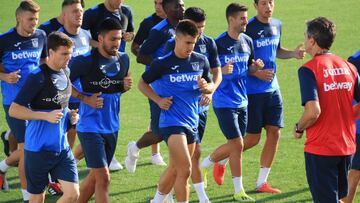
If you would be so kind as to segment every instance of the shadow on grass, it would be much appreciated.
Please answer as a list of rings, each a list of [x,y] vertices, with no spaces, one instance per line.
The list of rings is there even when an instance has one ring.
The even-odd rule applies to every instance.
[[[279,194],[275,194],[268,197],[262,198],[258,198],[257,197],[256,202],[274,202],[282,200],[297,195],[301,193],[308,192],[309,189],[307,188],[302,188],[304,189],[300,189],[293,191]],[[211,202],[215,203],[230,202],[234,202],[233,197],[232,199],[233,194],[226,194],[228,195],[224,195],[210,198]],[[296,200],[296,202],[310,202],[313,200],[310,198],[308,199]],[[248,193],[249,195],[257,193],[254,191],[249,191]],[[193,203],[198,202],[196,201],[190,201]],[[295,202],[293,201],[288,201],[291,202]]]
[[[151,185],[153,186],[149,186],[141,188],[131,190],[123,191],[112,193],[108,194],[111,196],[115,196],[124,194],[128,194],[130,193],[143,191],[147,190],[151,190],[149,189],[153,190],[158,186],[154,185]]]

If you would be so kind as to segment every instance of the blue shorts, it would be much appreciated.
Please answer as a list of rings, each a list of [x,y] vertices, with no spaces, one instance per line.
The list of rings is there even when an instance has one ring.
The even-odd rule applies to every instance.
[[[69,103],[68,109],[69,108],[70,110],[74,110],[79,109],[80,103],[76,102],[77,103]],[[76,124],[71,124],[70,118],[69,120],[68,118],[68,123],[67,128],[68,132],[70,129],[74,129],[76,128]]]
[[[276,126],[280,128],[284,128],[284,117],[283,112],[282,99],[280,91],[276,90],[277,91],[272,92],[257,94],[248,94],[248,121],[247,128],[246,132],[253,134],[261,133],[261,129],[267,125]]]
[[[28,122],[24,120],[20,120],[9,116],[9,110],[10,106],[8,105],[3,105],[6,117],[6,120],[10,129],[14,135],[15,138],[17,143],[20,144],[20,143],[24,143],[25,139],[25,132],[27,123]]]
[[[347,196],[348,190],[348,181],[347,177],[351,162],[351,156],[323,156],[307,153],[305,151],[305,159],[306,171],[307,179],[312,196],[315,203],[338,203],[343,197]]]
[[[91,133],[77,132],[84,154],[87,166],[87,167],[92,168],[101,168],[108,167],[110,163],[115,152],[117,142],[118,134],[117,132],[108,134],[96,133]]]
[[[150,111],[151,116],[150,119],[151,119],[150,123],[150,127],[153,133],[153,134],[158,136],[160,135],[159,126],[159,121],[161,110],[159,106],[156,103],[149,99]]]
[[[48,177],[49,172],[53,180],[61,180],[69,182],[78,183],[78,174],[76,162],[72,152],[70,148],[69,148],[59,152],[61,153],[56,152],[46,151],[34,152],[25,150],[24,154],[25,158],[25,172],[27,183],[27,190],[32,194],[40,194],[44,192],[49,182]]]
[[[179,126],[172,126],[168,127],[160,128],[160,134],[163,140],[167,143],[170,136],[175,135],[173,134],[178,134],[186,136],[187,140],[187,144],[191,144],[198,141],[197,140],[198,136],[196,135],[198,134],[197,129],[191,129],[187,127]]]
[[[360,134],[356,134],[356,151],[352,158],[352,162],[351,169],[358,170],[360,170]]]
[[[199,113],[199,117],[198,132],[197,144],[200,144],[202,140],[205,130],[207,118],[208,111],[204,111],[204,112]]]
[[[247,121],[247,109],[248,108],[245,107],[241,108],[214,108],[214,111],[217,117],[220,128],[225,136],[227,140],[228,140],[245,136],[245,133]]]

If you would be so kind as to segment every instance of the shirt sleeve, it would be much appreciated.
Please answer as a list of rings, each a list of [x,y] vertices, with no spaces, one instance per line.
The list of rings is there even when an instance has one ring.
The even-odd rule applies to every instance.
[[[48,56],[47,49],[47,37],[45,31],[43,31],[42,34],[44,42],[42,51],[41,56],[42,59],[47,57]]]
[[[156,80],[161,78],[163,73],[163,65],[162,67],[160,61],[156,59],[151,64],[149,69],[143,73],[142,78],[143,79],[145,83],[149,84],[155,81]]]
[[[81,27],[86,30],[90,30],[91,29],[93,24],[93,19],[95,18],[96,20],[95,11],[91,8],[89,9],[84,12],[82,25]]]
[[[174,51],[175,47],[175,40],[173,39],[171,39],[167,41],[165,45],[164,52],[164,53],[168,53],[172,51]]]
[[[127,7],[128,11],[127,11],[126,15],[128,19],[128,24],[126,32],[134,32],[135,28],[134,29],[134,24],[132,11],[130,7]]]
[[[250,55],[249,58],[248,65],[249,67],[252,63],[252,61],[255,57],[255,54],[253,53],[255,53],[254,49],[253,42],[252,40],[249,40]]]
[[[145,40],[148,36],[149,34],[149,30],[152,28],[149,28],[146,24],[146,20],[142,21],[136,34],[134,40],[134,42],[138,44],[139,45],[141,45]]]
[[[209,59],[208,57],[210,68],[216,68],[221,66],[220,61],[218,55],[217,47],[215,41],[212,39],[211,38],[209,45],[210,43],[209,50]]]
[[[355,82],[354,93],[354,99],[358,102],[360,102],[360,81],[359,74],[357,74],[357,77]]]
[[[151,55],[160,47],[162,43],[162,39],[161,38],[160,33],[158,30],[152,29],[150,32],[149,36],[142,45],[140,49],[140,53],[144,55]]]
[[[73,82],[78,79],[82,76],[86,75],[89,70],[89,69],[91,66],[91,60],[89,64],[89,60],[81,55],[74,58],[69,65],[70,71],[70,80]]]
[[[19,92],[17,96],[14,101],[16,103],[23,106],[28,107],[31,102],[41,90],[43,88],[44,82],[44,76],[40,69],[38,72],[34,73],[30,73],[25,83]]]
[[[313,72],[307,68],[303,67],[301,67],[298,71],[298,75],[300,84],[301,98],[302,102],[302,106],[306,106],[304,105],[309,101],[318,101],[318,94],[315,76]]]
[[[209,83],[210,82],[212,82],[212,80],[210,72],[210,67],[208,59],[205,56],[204,58],[204,65],[202,77],[203,78]]]

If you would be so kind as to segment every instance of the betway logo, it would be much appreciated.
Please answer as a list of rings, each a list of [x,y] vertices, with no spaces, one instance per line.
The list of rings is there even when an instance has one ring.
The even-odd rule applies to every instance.
[[[225,63],[231,62],[230,61],[235,63],[242,62],[248,62],[249,58],[248,56],[240,56],[237,55],[233,56],[225,56],[224,59]]]
[[[324,91],[326,92],[334,90],[344,90],[351,91],[352,86],[352,82],[342,82],[340,83],[334,82],[329,84],[325,83],[324,84]]]
[[[266,38],[268,39],[261,40],[257,40],[256,43],[256,47],[258,48],[268,46],[274,45],[278,45],[279,41],[279,39],[278,38],[272,39]]]
[[[194,75],[180,74],[182,75],[178,75],[176,76],[170,75],[170,82],[174,83],[177,82],[184,82],[197,81],[197,80],[199,76],[198,75]]]
[[[36,51],[30,51],[32,52],[24,51],[23,52],[17,53],[12,52],[12,54],[11,52],[12,58],[13,60],[22,59],[35,58],[39,58],[40,56],[40,52]]]

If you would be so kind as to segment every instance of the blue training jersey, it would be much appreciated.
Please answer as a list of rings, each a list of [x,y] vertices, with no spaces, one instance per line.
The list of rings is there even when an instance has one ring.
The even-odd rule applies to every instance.
[[[99,27],[102,22],[106,19],[108,18],[112,18],[119,21],[123,28],[123,31],[128,32],[134,32],[134,25],[132,12],[130,7],[126,5],[121,5],[120,9],[116,12],[110,12],[110,11],[106,9],[105,5],[102,3],[96,6],[89,9],[84,12],[83,22],[82,24],[82,28],[90,31],[91,35],[94,40],[98,41]],[[123,39],[119,48],[120,53],[121,52],[125,52],[126,43]]]
[[[248,36],[252,38],[254,45],[255,57],[261,59],[264,63],[264,69],[270,69],[277,73],[277,67],[275,62],[276,58],[277,51],[280,47],[282,25],[280,21],[276,19],[272,18],[270,23],[263,23],[259,21],[254,17],[250,19],[245,32]],[[255,94],[268,92],[272,92],[279,89],[279,86],[276,75],[271,82],[261,80],[254,76],[248,76],[247,88],[248,94]]]
[[[62,32],[69,36],[72,40],[74,44],[72,52],[72,58],[82,55],[90,51],[91,47],[90,45],[91,37],[89,32],[88,31],[81,28],[80,29],[79,33],[77,35],[73,35],[67,32],[64,27],[62,27],[57,31]],[[73,82],[73,85],[79,90],[81,90],[80,80],[77,80]],[[72,103],[77,103],[81,102],[79,100],[72,97],[71,97],[69,102]]]
[[[209,62],[205,56],[194,52],[187,58],[183,59],[177,57],[173,52],[170,53],[156,60],[151,64],[150,69],[143,74],[142,77],[145,82],[149,84],[157,80],[162,93],[158,96],[165,97],[173,97],[172,101],[173,103],[169,110],[161,110],[159,122],[159,127],[161,128],[173,126],[181,126],[193,129],[197,128],[199,120],[198,111],[199,105],[199,101],[201,94],[197,82],[199,76],[210,82],[211,80],[209,73]]]
[[[354,56],[349,57],[348,61],[354,65],[357,69],[358,73],[360,72],[360,50],[353,55]],[[360,134],[360,119],[359,119],[357,120],[356,121],[356,134]]]
[[[56,19],[58,18],[53,18],[49,20],[40,25],[38,28],[44,31],[45,31],[46,35],[48,35],[52,32],[59,30],[62,26],[62,24],[60,24],[60,22]]]
[[[0,62],[3,65],[5,73],[10,73],[15,71],[20,70],[21,77],[18,82],[14,84],[10,84],[4,81],[1,81],[1,87],[3,98],[3,105],[10,105],[24,84],[26,80],[29,73],[38,68],[41,58],[47,58],[46,41],[46,35],[44,31],[37,29],[34,34],[29,37],[22,37],[17,33],[16,28],[12,28],[7,32],[1,35],[0,36]]]
[[[129,57],[124,53],[120,53],[119,55],[109,59],[103,57],[97,52],[90,51],[86,54],[75,57],[70,65],[71,74],[70,77],[72,81],[80,80],[84,94],[88,96],[98,92],[102,92],[101,96],[104,104],[102,108],[99,109],[90,107],[82,102],[80,102],[79,113],[81,119],[79,121],[76,128],[80,132],[103,133],[107,134],[119,131],[119,119],[121,90],[117,86],[122,82],[123,78],[127,75],[129,67]],[[93,54],[97,54],[97,61],[94,57]],[[112,92],[107,92],[108,89],[112,89]]]
[[[43,120],[29,120],[26,128],[25,137],[25,150],[37,152],[40,151],[49,151],[60,152],[69,147],[66,134],[69,120],[69,109],[67,107],[71,92],[71,84],[69,78],[69,69],[57,71],[50,69],[45,63],[39,68],[30,73],[24,85],[14,101],[16,103],[23,106],[31,108],[33,111],[48,112],[58,109],[63,109],[63,116],[59,123],[53,123]]]
[[[156,13],[153,14],[147,17],[141,22],[138,30],[135,36],[133,41],[139,45],[142,45],[144,41],[148,38],[150,30],[157,24],[164,19],[156,15]]]
[[[218,53],[222,68],[230,61],[234,62],[233,65],[233,70],[232,74],[224,75],[222,81],[219,86],[216,90],[213,96],[213,106],[216,108],[237,108],[246,107],[248,103],[247,94],[246,84],[248,76],[248,72],[249,66],[254,58],[254,50],[252,41],[250,37],[243,33],[241,33],[240,38],[236,40],[230,37],[227,32],[224,32],[215,39],[216,44],[218,49]]]
[[[217,47],[215,42],[212,38],[205,35],[201,35],[196,43],[194,48],[194,52],[196,52],[202,54],[206,56],[209,62],[210,68],[217,68],[221,66],[218,55]],[[175,46],[175,39],[173,38],[166,43],[165,47],[164,52],[167,53],[174,50]],[[199,113],[201,113],[208,110],[210,106],[199,106]]]

